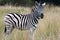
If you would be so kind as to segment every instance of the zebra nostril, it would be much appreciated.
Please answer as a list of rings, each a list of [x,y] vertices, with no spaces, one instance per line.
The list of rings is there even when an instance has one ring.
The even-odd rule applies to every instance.
[[[45,16],[43,15],[45,14],[41,13],[41,19]]]

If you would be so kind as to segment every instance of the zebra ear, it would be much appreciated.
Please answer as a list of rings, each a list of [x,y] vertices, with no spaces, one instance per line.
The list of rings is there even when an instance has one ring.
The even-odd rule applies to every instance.
[[[40,4],[36,1],[35,0],[35,5],[39,6],[38,5]]]
[[[47,3],[43,3],[42,6],[45,6],[46,4]]]

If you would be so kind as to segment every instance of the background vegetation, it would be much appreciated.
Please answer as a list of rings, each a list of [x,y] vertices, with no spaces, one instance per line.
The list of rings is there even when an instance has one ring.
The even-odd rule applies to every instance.
[[[39,23],[37,27],[37,28],[34,33],[35,35],[35,40],[60,40],[60,7],[55,6],[57,7],[53,6],[49,7],[48,4],[46,7],[45,5],[44,14],[44,18],[40,20],[39,19]],[[26,14],[30,13],[32,8],[28,7],[24,7],[18,6],[20,7],[7,6],[0,6],[0,40],[4,40],[5,36],[4,35],[4,19],[3,21],[4,16],[8,14],[10,12],[15,12],[21,14]],[[29,39],[28,36],[28,31],[23,31],[16,29],[14,29],[10,36],[9,40],[28,40]]]
[[[42,2],[46,2],[46,3],[51,5],[52,4],[56,5],[60,5],[60,0],[0,0],[0,5],[6,5],[4,4],[13,5],[18,5],[16,6],[20,5],[24,6],[22,5],[27,6],[32,6],[33,5],[35,1]]]
[[[60,0],[41,0],[37,0],[39,2],[40,1],[42,3],[43,2],[47,2],[45,3],[50,4],[45,6],[44,13],[44,18],[40,20],[39,19],[39,23],[37,27],[37,28],[34,33],[35,35],[35,40],[60,40],[60,7],[58,6],[52,6],[54,5],[59,5],[60,5]],[[4,40],[5,37],[4,32],[4,20],[3,20],[5,15],[6,15],[10,12],[15,12],[19,14],[27,14],[31,12],[32,7],[24,7],[26,6],[30,6],[34,5],[34,2],[35,0],[0,0],[0,40]],[[9,40],[28,40],[29,39],[28,36],[28,31],[23,31],[16,29],[14,29],[10,36]],[[53,5],[51,6],[48,6],[50,5],[53,4]],[[4,6],[1,5],[6,5]],[[17,7],[16,8],[16,6],[17,6]]]

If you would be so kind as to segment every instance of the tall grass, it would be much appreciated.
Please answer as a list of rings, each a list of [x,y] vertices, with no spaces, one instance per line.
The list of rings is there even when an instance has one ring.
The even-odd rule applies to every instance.
[[[50,6],[52,7],[46,6],[44,10],[44,18],[39,20],[39,24],[38,24],[37,28],[34,33],[35,35],[35,40],[60,40],[60,7]],[[31,8],[25,7],[19,7],[5,6],[0,6],[0,40],[4,40],[4,24],[3,19],[5,15],[6,15],[10,12],[16,12],[20,14],[20,13],[23,14],[27,14],[31,12]],[[10,36],[9,40],[28,40],[29,39],[28,36],[28,31],[23,31],[16,29],[14,29]]]

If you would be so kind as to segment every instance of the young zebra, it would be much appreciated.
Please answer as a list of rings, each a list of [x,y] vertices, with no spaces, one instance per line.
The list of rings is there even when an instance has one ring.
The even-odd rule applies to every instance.
[[[14,30],[12,29],[16,28],[22,30],[29,30],[29,36],[30,40],[34,40],[34,34],[33,34],[35,29],[37,28],[38,20],[43,18],[44,15],[43,14],[45,3],[41,4],[37,2],[34,3],[36,3],[35,7],[30,14],[25,15],[14,13],[10,13],[6,16],[4,18],[5,28],[5,32],[6,36],[5,34],[7,40],[8,35]]]

